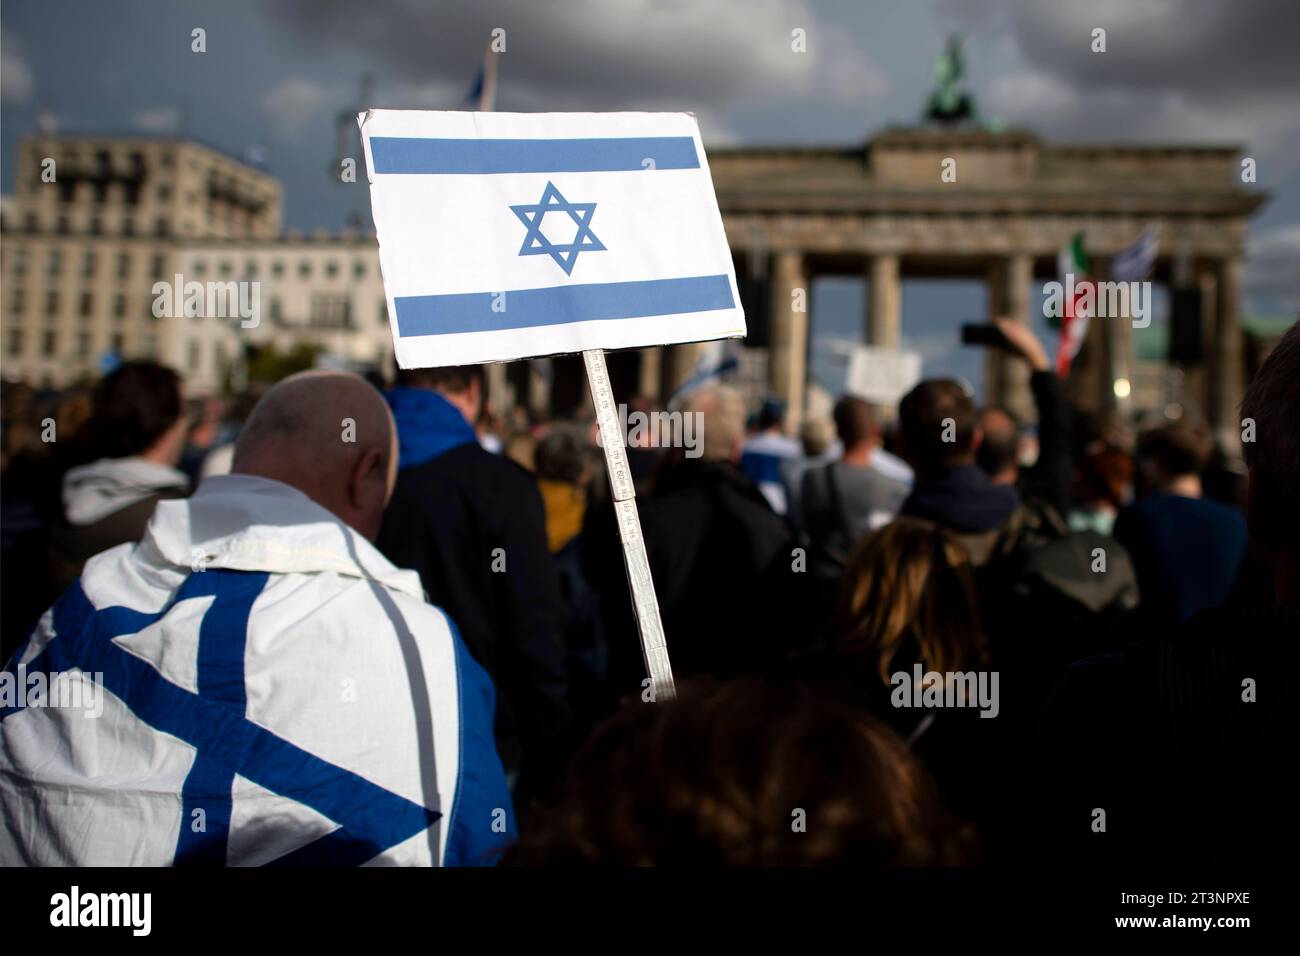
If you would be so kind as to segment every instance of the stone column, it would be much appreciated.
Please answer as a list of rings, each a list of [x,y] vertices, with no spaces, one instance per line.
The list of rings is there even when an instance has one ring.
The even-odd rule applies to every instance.
[[[1238,406],[1242,397],[1241,308],[1243,261],[1239,254],[1221,260],[1217,273],[1217,319],[1214,326],[1213,337],[1207,344],[1211,386],[1207,414],[1213,427],[1221,433],[1235,432],[1239,436],[1239,417]]]
[[[995,262],[988,272],[989,321],[998,316],[1005,316],[1027,326],[1030,322],[1029,309],[1029,287],[1032,277],[1032,258],[1026,254],[1016,253]],[[1035,415],[1029,383],[1031,370],[1026,362],[998,349],[989,349],[986,358],[986,377],[985,402],[1005,405],[1021,422],[1034,421]]]
[[[1200,289],[1201,299],[1200,332],[1203,350],[1203,361],[1183,368],[1182,391],[1181,400],[1188,410],[1199,407],[1207,422],[1212,422],[1214,417],[1212,376],[1215,364],[1216,330],[1218,315],[1218,289],[1217,262],[1213,260],[1198,261],[1195,276],[1188,279]]]
[[[1098,410],[1112,411],[1122,420],[1127,418],[1131,409],[1136,385],[1133,322],[1133,304],[1126,296],[1121,299],[1127,306],[1121,315],[1091,318],[1091,324],[1101,324],[1105,360],[1103,372],[1095,386],[1099,401]],[[1110,280],[1110,266],[1113,260],[1109,257],[1094,257],[1093,272],[1104,281]],[[1121,380],[1127,382],[1127,390],[1119,384]],[[1101,305],[1097,304],[1093,310],[1100,313]]]
[[[666,403],[673,395],[691,376],[699,359],[705,343],[688,343],[668,346],[669,370],[667,385],[667,393],[662,397]]]
[[[547,360],[530,360],[528,364],[528,407],[533,416],[544,417],[550,417],[551,382],[547,379],[553,375],[553,367],[550,371],[550,376],[544,374],[542,362]]]
[[[771,290],[771,319],[769,385],[772,394],[784,400],[788,406],[787,423],[796,427],[802,421],[807,365],[808,308],[810,293],[802,255],[799,251],[786,250],[776,254],[773,259]]]
[[[490,411],[496,414],[504,414],[514,404],[513,389],[508,382],[507,373],[507,364],[503,362],[488,363],[485,368],[485,380],[488,392],[487,401],[487,406]]]
[[[867,323],[867,343],[873,346],[895,349],[901,346],[901,289],[899,256],[894,254],[875,256],[871,261],[869,271],[870,284]]]
[[[638,389],[639,393],[655,403],[661,402],[661,382],[663,359],[663,347],[654,347],[641,350],[639,354],[640,359]]]

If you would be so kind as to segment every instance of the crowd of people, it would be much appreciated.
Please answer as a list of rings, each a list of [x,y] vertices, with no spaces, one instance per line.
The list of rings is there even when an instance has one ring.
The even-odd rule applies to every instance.
[[[1300,322],[1291,327],[1250,383],[1242,408],[1244,469],[1234,470],[1204,424],[1189,417],[1138,429],[1073,410],[1033,333],[1000,320],[1008,345],[1029,367],[1038,423],[1032,429],[1003,407],[980,407],[959,380],[923,380],[890,409],[848,395],[789,435],[781,404],[769,400],[751,417],[740,393],[721,383],[696,386],[675,409],[698,423],[698,448],[633,439],[627,451],[678,694],[657,701],[647,679],[602,452],[591,416],[538,422],[516,409],[508,429],[488,415],[482,366],[401,370],[386,390],[346,372],[308,371],[234,400],[186,400],[180,377],[155,363],[125,363],[91,389],[46,396],[12,383],[3,392],[3,648],[8,670],[99,673],[107,694],[100,724],[6,701],[0,726],[0,863],[477,863],[941,865],[1043,857],[1094,860],[1263,853],[1284,821],[1279,735],[1292,693],[1300,595]]]

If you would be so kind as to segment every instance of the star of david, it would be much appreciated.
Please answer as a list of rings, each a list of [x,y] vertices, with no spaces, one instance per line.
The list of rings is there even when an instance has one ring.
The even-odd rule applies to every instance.
[[[539,202],[535,204],[511,205],[511,209],[528,230],[518,255],[550,255],[567,275],[571,275],[579,251],[605,251],[606,248],[591,230],[590,224],[597,203],[569,203],[552,183],[548,181]],[[571,243],[554,243],[540,230],[546,215],[552,213],[568,213],[578,229]]]
[[[119,698],[141,721],[194,747],[197,755],[182,788],[181,822],[174,862],[177,866],[225,864],[232,811],[232,789],[236,773],[270,791],[299,802],[338,824],[338,828],[271,862],[270,866],[359,865],[432,825],[443,814],[414,803],[350,771],[312,754],[246,718],[243,662],[249,612],[268,577],[265,573],[221,570],[191,574],[168,607],[153,614],[118,606],[96,609],[77,582],[62,595],[52,609],[55,637],[27,666],[28,673],[78,669],[102,677],[103,689]],[[170,681],[151,664],[120,647],[112,638],[137,633],[162,619],[181,601],[212,595],[215,599],[203,618],[198,642],[197,694]],[[195,833],[190,823],[196,810],[204,810],[205,828]],[[20,709],[6,706],[0,713],[1,720]]]

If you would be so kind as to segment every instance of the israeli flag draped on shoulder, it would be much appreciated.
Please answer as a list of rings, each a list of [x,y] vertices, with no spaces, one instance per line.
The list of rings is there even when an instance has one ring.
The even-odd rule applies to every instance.
[[[402,368],[470,364],[590,350],[630,348],[745,336],[745,327],[732,261],[696,121],[691,114],[613,113],[550,113],[532,114],[371,110],[359,115],[396,357]]]
[[[0,701],[0,865],[290,865],[487,863],[515,835],[510,798],[493,739],[494,692],[489,678],[469,655],[446,615],[425,602],[416,573],[397,569],[360,535],[295,488],[260,477],[228,475],[208,478],[191,499],[160,502],[140,543],[122,545],[90,559],[80,580],[62,595],[0,676],[9,690]],[[48,687],[79,684],[83,693],[52,695]]]

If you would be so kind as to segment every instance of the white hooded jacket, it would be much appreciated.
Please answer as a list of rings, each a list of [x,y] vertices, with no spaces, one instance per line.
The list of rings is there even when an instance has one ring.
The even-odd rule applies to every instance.
[[[164,491],[187,491],[189,484],[187,476],[178,470],[138,457],[102,459],[70,469],[64,477],[62,492],[65,517],[73,526],[91,524],[146,498]]]
[[[114,548],[88,561],[82,578],[64,593],[0,677],[0,865],[298,864],[486,864],[515,835],[511,804],[492,736],[494,697],[490,679],[467,653],[448,617],[424,601],[416,573],[395,568],[369,542],[299,491],[279,482],[240,474],[210,477],[190,499],[160,502],[141,542]]]

